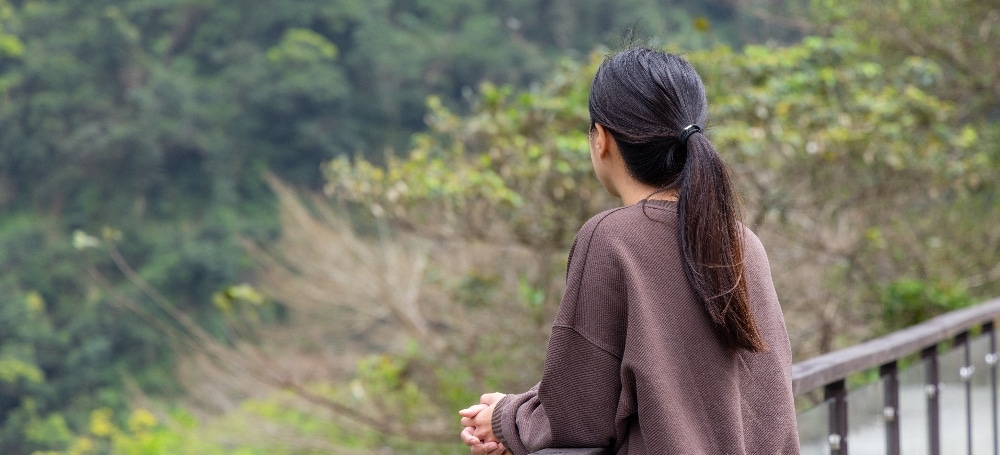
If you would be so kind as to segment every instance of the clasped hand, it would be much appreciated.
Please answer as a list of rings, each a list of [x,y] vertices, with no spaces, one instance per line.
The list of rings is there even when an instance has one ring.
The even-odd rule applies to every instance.
[[[492,415],[497,403],[506,394],[496,392],[481,395],[480,403],[458,411],[462,417],[460,424],[464,427],[460,435],[462,441],[469,446],[473,455],[500,455],[509,453],[493,434],[492,427]]]

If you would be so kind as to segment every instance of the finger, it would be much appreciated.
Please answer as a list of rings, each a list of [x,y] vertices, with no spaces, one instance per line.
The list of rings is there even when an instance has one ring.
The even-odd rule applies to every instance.
[[[460,422],[463,427],[475,427],[475,419],[473,418],[468,417],[465,417],[461,418]]]
[[[481,395],[480,400],[481,404],[491,405],[498,401],[506,395],[499,392],[492,392],[494,393],[489,393]]]
[[[498,444],[495,442],[488,442],[483,444],[472,446],[471,450],[474,455],[487,455],[491,454],[496,451]]]
[[[479,414],[470,420],[472,421],[472,424],[467,426],[481,427],[486,430],[491,430],[492,424],[492,415],[484,412]]]
[[[464,409],[459,410],[459,414],[463,414],[476,412],[486,407],[488,407],[488,405],[481,403],[476,403]]]
[[[476,437],[473,433],[474,427],[465,427],[460,434],[460,437],[463,442],[464,443],[469,446],[473,446],[480,445],[481,443],[480,439]]]
[[[484,409],[489,406],[481,403],[480,404],[476,404],[469,407],[465,409],[460,410],[459,413],[461,416],[470,418],[474,416]]]
[[[473,428],[472,434],[477,438],[482,441],[486,441],[495,440],[493,436],[492,429],[487,425],[485,426],[478,426]]]

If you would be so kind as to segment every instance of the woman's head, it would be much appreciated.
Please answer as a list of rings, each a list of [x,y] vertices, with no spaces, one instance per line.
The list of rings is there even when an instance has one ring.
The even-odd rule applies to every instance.
[[[675,186],[688,155],[679,138],[684,128],[693,124],[703,126],[707,119],[707,100],[701,79],[691,65],[681,57],[663,52],[644,48],[634,48],[612,55],[599,67],[592,84],[589,101],[589,109],[592,123],[600,124],[610,131],[616,142],[630,174],[642,183],[656,187]]]
[[[677,189],[678,235],[684,259],[684,269],[693,289],[703,303],[719,337],[731,348],[758,351],[766,349],[751,312],[744,274],[740,203],[732,189],[732,184],[725,164],[713,145],[701,131],[707,119],[707,99],[701,79],[693,68],[681,57],[650,49],[634,48],[610,56],[599,68],[593,80],[589,101],[591,120],[608,131],[615,142],[629,175],[643,184],[659,189]]]

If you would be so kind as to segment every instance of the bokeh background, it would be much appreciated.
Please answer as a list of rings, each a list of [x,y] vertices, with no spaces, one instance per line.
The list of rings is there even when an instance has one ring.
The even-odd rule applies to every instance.
[[[766,245],[797,361],[909,325],[1000,294],[1000,4],[976,0],[696,0],[0,0],[0,454],[463,454],[456,411],[488,391],[522,392],[538,380],[549,324],[560,299],[569,242],[586,218],[615,204],[592,176],[586,142],[588,85],[603,55],[633,41],[684,54],[702,74],[711,98],[708,134],[731,165],[745,204],[745,220]]]

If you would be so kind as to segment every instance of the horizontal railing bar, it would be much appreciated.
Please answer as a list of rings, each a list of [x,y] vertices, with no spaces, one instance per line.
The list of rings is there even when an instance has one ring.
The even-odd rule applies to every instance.
[[[797,396],[824,386],[835,381],[841,380],[852,374],[880,366],[952,338],[960,333],[967,331],[974,327],[1000,318],[1000,298],[990,300],[969,308],[949,312],[908,328],[856,345],[828,353],[792,365],[793,394]]]

